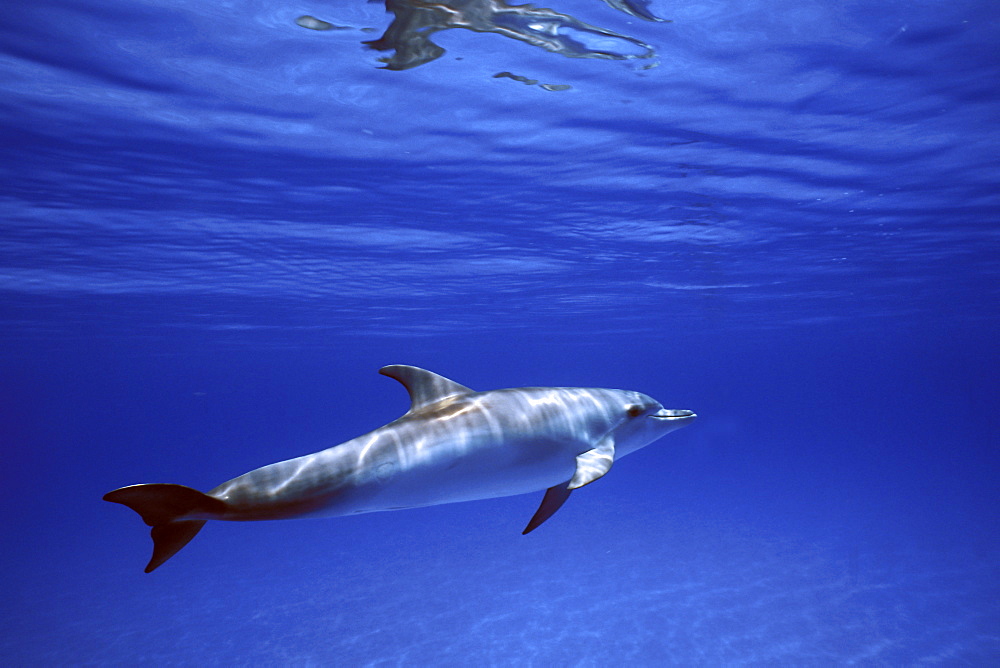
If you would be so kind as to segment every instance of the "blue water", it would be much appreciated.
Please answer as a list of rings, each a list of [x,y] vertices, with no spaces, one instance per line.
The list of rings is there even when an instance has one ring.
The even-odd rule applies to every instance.
[[[451,14],[368,3],[49,0],[6,7],[0,21],[0,487],[3,541],[0,660],[3,665],[339,665],[343,666],[996,665],[1000,662],[999,344],[1000,323],[1000,8],[993,2],[717,0],[689,3],[552,0],[552,13],[456,0]],[[175,482],[205,490],[255,467],[332,446],[393,420],[408,407],[403,389],[375,371],[388,363],[419,364],[478,390],[535,385],[616,387],[637,390],[700,415],[694,424],[621,461],[530,536],[520,535],[542,494],[326,520],[209,524],[189,546],[153,574],[142,574],[151,547],[146,526],[129,510],[100,500],[111,489],[138,482]]]

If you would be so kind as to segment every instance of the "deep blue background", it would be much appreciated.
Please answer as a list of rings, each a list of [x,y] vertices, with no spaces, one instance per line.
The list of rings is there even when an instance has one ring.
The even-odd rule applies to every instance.
[[[85,663],[423,665],[675,665],[992,664],[998,660],[998,333],[998,16],[991,3],[711,3],[650,6],[674,23],[646,24],[597,3],[568,0],[553,8],[654,45],[659,64],[567,59],[492,35],[441,32],[445,57],[408,72],[385,72],[359,42],[389,23],[378,5],[177,4],[52,2],[15,7],[0,20],[2,63],[0,197],[0,431],[4,547],[1,660],[12,665]],[[210,525],[181,554],[150,576],[141,572],[150,548],[146,529],[132,513],[99,500],[110,489],[137,482],[176,482],[204,489],[255,467],[334,445],[396,418],[407,406],[404,390],[375,371],[390,362],[422,365],[478,390],[531,384],[633,388],[700,415],[693,425],[620,462],[531,536],[519,536],[542,494],[334,520]],[[304,12],[353,29],[316,34],[293,23]],[[501,70],[573,88],[557,93],[492,76]]]

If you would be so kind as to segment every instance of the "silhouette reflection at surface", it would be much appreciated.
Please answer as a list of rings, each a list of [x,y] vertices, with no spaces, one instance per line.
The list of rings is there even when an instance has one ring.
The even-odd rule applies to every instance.
[[[394,51],[392,55],[381,59],[389,70],[405,70],[427,63],[443,55],[446,51],[430,39],[437,32],[454,28],[461,28],[484,33],[497,33],[567,57],[611,59],[618,60],[650,58],[656,53],[651,46],[637,39],[579,21],[573,17],[550,9],[524,5],[509,5],[501,0],[442,0],[434,3],[421,0],[385,0],[386,9],[396,17],[381,37],[364,43],[377,51]],[[610,6],[635,17],[651,21],[664,21],[651,14],[646,3],[636,0],[603,0]],[[297,19],[298,25],[315,30],[330,30],[334,25],[310,16]]]

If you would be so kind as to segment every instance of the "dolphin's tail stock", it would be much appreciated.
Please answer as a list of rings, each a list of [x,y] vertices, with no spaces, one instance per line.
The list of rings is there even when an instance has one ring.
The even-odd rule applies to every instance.
[[[104,495],[104,500],[125,505],[138,513],[146,524],[152,527],[151,534],[154,544],[152,556],[145,569],[146,574],[151,572],[183,548],[200,530],[207,520],[202,517],[225,514],[226,508],[225,502],[188,487],[174,484],[138,484],[117,489]],[[193,516],[200,519],[181,519]]]

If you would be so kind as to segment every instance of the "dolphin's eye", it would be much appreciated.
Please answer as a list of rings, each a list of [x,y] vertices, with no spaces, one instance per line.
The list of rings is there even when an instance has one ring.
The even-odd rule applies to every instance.
[[[632,405],[627,408],[627,414],[631,417],[636,417],[640,415],[644,412],[643,407],[638,405]]]

